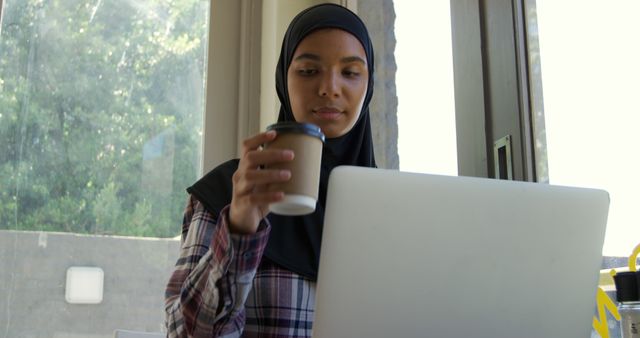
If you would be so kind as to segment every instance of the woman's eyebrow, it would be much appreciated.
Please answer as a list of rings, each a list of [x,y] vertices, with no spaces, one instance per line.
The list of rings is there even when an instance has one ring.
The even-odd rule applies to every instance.
[[[303,53],[294,58],[294,61],[305,60],[305,59],[315,61],[320,61],[321,59],[318,55],[310,53]],[[341,59],[341,62],[344,63],[358,62],[363,64],[366,65],[366,61],[362,58],[358,56],[349,56]]]
[[[319,61],[320,59],[320,57],[318,55],[309,53],[304,53],[294,58],[295,61],[307,59],[315,61]]]
[[[358,62],[363,64],[366,65],[366,61],[360,57],[356,56],[349,56],[341,59],[342,62],[345,63]]]

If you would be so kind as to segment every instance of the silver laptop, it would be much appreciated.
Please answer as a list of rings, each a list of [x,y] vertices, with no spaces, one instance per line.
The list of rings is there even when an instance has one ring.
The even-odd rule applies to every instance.
[[[486,337],[584,338],[590,336],[610,196],[606,191],[487,179],[419,174],[377,169],[338,167],[330,177],[316,296],[317,303],[313,331],[313,338],[346,337],[352,338],[435,337],[439,338]]]

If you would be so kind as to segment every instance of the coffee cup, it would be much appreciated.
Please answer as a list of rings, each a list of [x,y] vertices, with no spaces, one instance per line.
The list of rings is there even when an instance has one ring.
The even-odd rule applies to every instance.
[[[291,177],[287,182],[269,184],[268,191],[283,191],[285,195],[283,200],[269,205],[270,212],[283,215],[304,215],[314,212],[318,196],[323,143],[325,138],[320,128],[314,124],[290,122],[280,122],[267,127],[267,131],[275,130],[277,134],[276,138],[264,146],[265,149],[288,149],[293,151],[295,155],[293,160],[264,166],[268,169],[290,170]]]

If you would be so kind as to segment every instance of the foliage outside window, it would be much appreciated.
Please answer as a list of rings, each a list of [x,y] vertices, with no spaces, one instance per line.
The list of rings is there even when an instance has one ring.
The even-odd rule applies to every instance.
[[[184,189],[197,178],[200,159],[209,2],[200,0],[115,0],[5,0],[0,41],[0,211],[0,229],[164,237],[177,235],[186,195]]]

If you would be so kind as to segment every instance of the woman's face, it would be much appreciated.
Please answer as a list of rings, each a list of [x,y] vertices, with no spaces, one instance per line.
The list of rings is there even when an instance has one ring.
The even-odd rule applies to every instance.
[[[287,73],[288,90],[292,111],[296,121],[316,124],[321,128],[326,137],[333,138],[344,135],[354,126],[360,114],[367,88],[369,76],[368,72],[366,54],[359,40],[349,33],[339,29],[321,29],[310,34],[303,39],[297,47]]]

